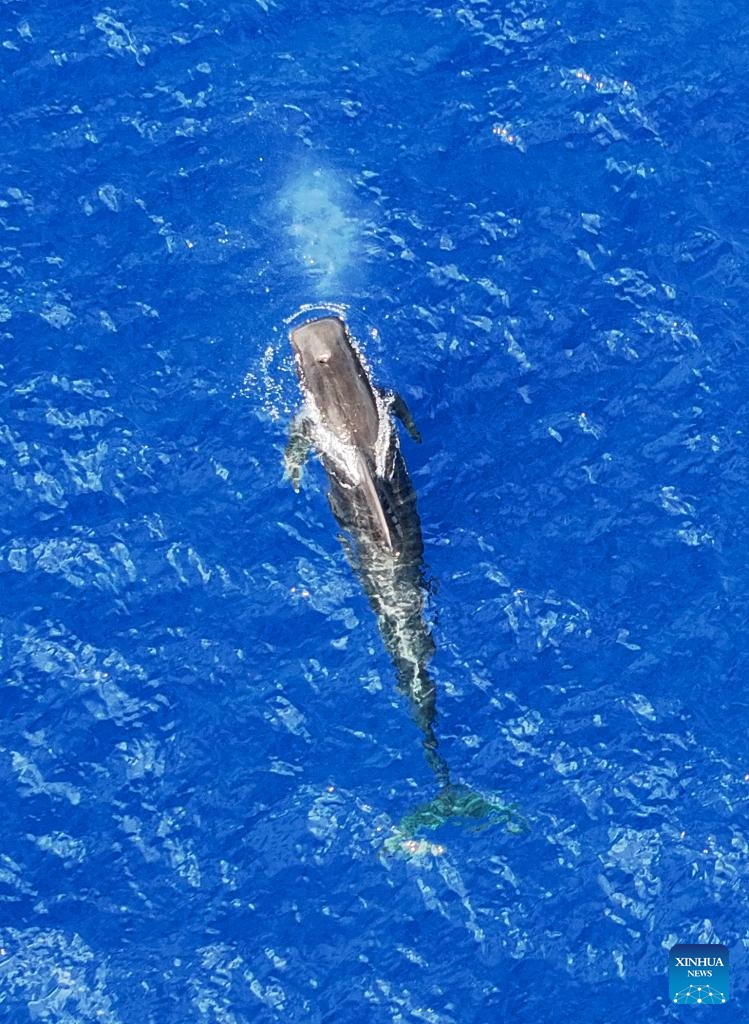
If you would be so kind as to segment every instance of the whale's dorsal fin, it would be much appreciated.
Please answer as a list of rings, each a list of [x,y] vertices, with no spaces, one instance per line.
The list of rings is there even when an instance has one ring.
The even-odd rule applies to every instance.
[[[361,452],[357,452],[359,465],[361,473],[361,484],[368,507],[372,515],[373,520],[377,525],[381,542],[388,551],[396,551],[397,547],[391,526],[376,484],[376,477],[370,462]]]

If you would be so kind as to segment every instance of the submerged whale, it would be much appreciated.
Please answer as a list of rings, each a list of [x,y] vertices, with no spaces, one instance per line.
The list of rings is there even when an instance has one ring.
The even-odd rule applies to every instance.
[[[408,828],[457,815],[477,818],[498,811],[499,807],[462,786],[451,785],[447,763],[437,749],[434,725],[436,714],[436,689],[427,667],[436,649],[425,615],[427,592],[423,560],[423,542],[415,495],[400,448],[394,417],[400,419],[413,441],[421,440],[407,405],[397,393],[377,388],[372,382],[342,318],[327,315],[296,328],[289,333],[305,404],[292,422],[285,457],[286,475],[298,491],[306,458],[313,448],[320,458],[329,480],[329,501],[336,520],[344,532],[341,538],[348,560],[361,583],[377,619],[382,638],[395,668],[399,688],[408,698],[414,719],[422,732],[425,755],[441,787],[439,801],[425,807]]]

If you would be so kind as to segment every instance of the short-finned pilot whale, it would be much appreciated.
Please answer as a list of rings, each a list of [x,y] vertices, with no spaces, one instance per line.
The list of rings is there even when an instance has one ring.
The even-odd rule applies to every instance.
[[[409,825],[409,829],[425,823],[430,827],[451,816],[496,818],[499,806],[464,787],[451,785],[447,763],[438,751],[434,727],[436,712],[436,688],[427,666],[436,649],[424,614],[427,590],[424,576],[422,536],[415,495],[400,449],[393,416],[399,418],[414,441],[421,439],[406,404],[398,394],[378,389],[372,382],[342,318],[327,315],[291,330],[290,339],[305,405],[292,422],[285,458],[286,474],[298,491],[304,463],[311,448],[318,453],[329,480],[329,502],[343,532],[342,540],[349,562],[360,580],[375,613],[384,643],[396,670],[400,690],[408,697],[414,717],[422,732],[425,755],[442,788],[439,799],[423,807]]]
[[[393,415],[400,418],[413,440],[421,440],[405,401],[395,393],[379,390],[372,383],[342,319],[329,315],[292,330],[290,337],[305,404],[293,421],[285,459],[287,475],[298,490],[303,464],[311,447],[318,452],[330,482],[329,499],[334,515],[347,536],[342,538],[347,556],[361,582],[376,615],[384,643],[395,666],[400,688],[408,697],[416,720],[424,734],[428,758],[443,782],[447,782],[446,766],[436,753],[433,723],[435,716],[435,686],[426,668],[435,648],[424,614],[426,590],[422,564],[423,544],[415,494],[400,450]]]

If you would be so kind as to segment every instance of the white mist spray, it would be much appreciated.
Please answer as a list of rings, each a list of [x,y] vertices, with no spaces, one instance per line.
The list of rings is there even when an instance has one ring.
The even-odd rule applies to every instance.
[[[280,196],[280,206],[297,256],[319,296],[332,298],[355,261],[359,234],[357,221],[349,215],[351,200],[345,194],[345,189],[330,171],[318,169],[297,175],[287,185]]]

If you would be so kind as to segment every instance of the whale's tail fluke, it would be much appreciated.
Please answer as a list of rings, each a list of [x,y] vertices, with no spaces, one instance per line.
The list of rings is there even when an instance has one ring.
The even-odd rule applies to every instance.
[[[517,834],[527,831],[528,827],[517,804],[504,802],[497,794],[483,794],[464,785],[449,783],[444,786],[433,800],[420,805],[403,817],[383,845],[388,853],[420,854],[426,852],[444,852],[444,846],[428,843],[423,837],[424,832],[431,832],[446,824],[454,825],[476,832],[503,825],[506,831]]]

